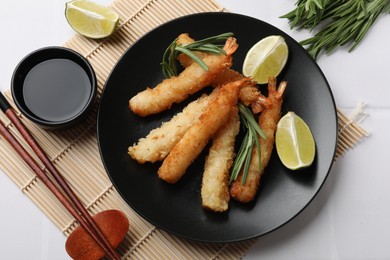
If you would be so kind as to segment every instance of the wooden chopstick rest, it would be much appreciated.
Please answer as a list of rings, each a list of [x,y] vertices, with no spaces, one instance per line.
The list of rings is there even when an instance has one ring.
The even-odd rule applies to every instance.
[[[83,227],[79,226],[70,234],[66,242],[65,248],[67,252],[73,259],[78,260],[82,260],[99,259],[105,256],[105,252],[103,250],[89,235]],[[129,222],[125,215],[121,211],[115,210],[107,210],[101,212],[94,215],[93,218],[103,233],[108,239],[113,248],[117,248],[125,237],[129,227]]]

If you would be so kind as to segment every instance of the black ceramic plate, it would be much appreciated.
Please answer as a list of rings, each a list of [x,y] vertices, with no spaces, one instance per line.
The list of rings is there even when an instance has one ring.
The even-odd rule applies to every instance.
[[[102,96],[98,117],[98,138],[102,160],[113,183],[126,202],[141,216],[158,227],[185,238],[207,242],[232,242],[256,237],[272,231],[286,223],[303,210],[314,198],[323,184],[331,167],[335,151],[337,134],[337,118],[334,100],[329,86],[323,74],[317,65],[300,45],[282,31],[266,23],[250,17],[229,13],[203,13],[180,18],[167,23],[150,32],[133,45],[118,62],[108,79]],[[169,111],[144,118],[135,115],[128,109],[128,102],[130,98],[147,87],[153,87],[163,79],[160,63],[164,50],[179,34],[187,31],[195,40],[226,32],[234,32],[240,47],[234,55],[234,69],[240,71],[246,53],[252,45],[264,37],[271,35],[284,35],[290,50],[288,63],[278,79],[288,81],[283,107],[283,113],[292,110],[302,117],[311,128],[316,142],[317,151],[315,163],[305,171],[293,172],[284,168],[274,152],[261,183],[261,187],[254,201],[245,205],[232,201],[228,212],[221,214],[209,212],[202,209],[200,191],[205,152],[195,161],[181,180],[173,185],[161,181],[156,173],[161,163],[140,165],[127,154],[127,148],[154,128],[169,119],[194,97],[181,104],[173,106]]]

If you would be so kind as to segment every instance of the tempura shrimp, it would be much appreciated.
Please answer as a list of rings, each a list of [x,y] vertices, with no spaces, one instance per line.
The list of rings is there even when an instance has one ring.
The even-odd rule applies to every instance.
[[[188,33],[182,33],[177,37],[176,42],[177,45],[182,45],[184,46],[194,42],[194,39],[191,38]],[[184,68],[188,67],[194,62],[192,58],[183,53],[182,53],[178,55],[177,59]],[[209,56],[209,54],[205,52],[195,51],[194,54],[203,60],[205,57]]]
[[[208,142],[219,129],[227,121],[231,108],[237,104],[240,89],[247,84],[251,84],[251,80],[247,78],[241,79],[243,80],[228,83],[221,87],[217,97],[207,105],[199,120],[188,129],[181,140],[174,146],[167,157],[166,157],[158,171],[158,176],[162,179],[169,183],[175,183],[185,174],[186,170],[190,165],[198,156],[205,147]]]
[[[173,103],[178,103],[186,99],[190,95],[209,85],[214,78],[222,71],[226,68],[232,66],[232,54],[237,50],[238,46],[235,38],[229,37],[226,41],[224,48],[226,55],[209,55],[203,59],[204,63],[208,66],[208,71],[204,70],[198,63],[193,63],[182,71],[178,76],[163,80],[162,82],[152,89],[148,88],[134,96],[129,102],[130,109],[136,114],[141,116],[145,116],[158,113],[170,108]]]
[[[209,102],[213,100],[218,94],[220,88],[215,88],[209,96],[205,94],[196,100],[188,104],[183,110],[168,121],[163,123],[160,127],[154,129],[145,137],[138,140],[138,143],[133,145],[128,148],[128,152],[132,158],[136,160],[140,163],[150,162],[154,162],[162,160],[167,156],[174,145],[180,140],[191,125],[199,120],[200,116]]]
[[[258,113],[261,109],[259,105],[258,101],[261,95],[260,91],[256,87],[252,85],[241,89],[239,98],[241,102],[247,106],[251,106],[253,112]],[[223,85],[229,82],[236,81],[245,77],[242,74],[230,68],[226,68],[220,73],[211,81],[210,86],[217,87]],[[176,41],[177,44],[186,45],[193,43],[195,40],[190,37],[187,32],[179,35]],[[190,57],[183,53],[178,55],[177,59],[182,66],[186,68],[194,62]],[[203,52],[195,52],[193,53],[202,59],[213,55]]]
[[[268,97],[262,96],[258,101],[262,108],[261,114],[258,121],[259,125],[266,135],[266,139],[259,137],[261,153],[261,168],[259,172],[259,164],[257,148],[255,146],[252,152],[252,157],[246,181],[244,185],[242,185],[242,171],[236,180],[231,184],[230,193],[231,197],[240,202],[249,202],[255,197],[260,183],[260,180],[269,161],[274,147],[274,134],[276,130],[278,122],[281,116],[282,99],[287,83],[283,80],[277,89],[276,84],[276,78],[269,78],[268,87]]]
[[[205,164],[202,180],[201,194],[202,202],[202,206],[207,209],[217,212],[222,212],[227,210],[228,208],[230,198],[229,189],[229,182],[230,170],[235,156],[234,149],[236,136],[239,132],[240,124],[238,109],[236,106],[232,108],[228,117],[228,121],[220,128],[213,138]]]

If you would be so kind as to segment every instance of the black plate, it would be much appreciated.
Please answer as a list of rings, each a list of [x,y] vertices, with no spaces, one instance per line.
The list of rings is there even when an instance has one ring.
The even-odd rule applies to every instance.
[[[98,116],[98,138],[102,160],[113,183],[123,198],[138,214],[158,227],[185,238],[207,242],[233,242],[260,236],[276,229],[290,220],[304,209],[313,199],[325,181],[333,161],[337,136],[337,120],[335,104],[329,85],[318,66],[297,42],[280,30],[266,23],[250,17],[229,13],[203,13],[180,18],[167,23],[150,32],[133,45],[118,62],[107,81],[101,100]],[[160,114],[143,118],[134,115],[128,108],[128,102],[130,98],[147,87],[153,87],[163,79],[160,66],[161,57],[165,49],[179,34],[187,31],[195,40],[226,32],[234,32],[240,46],[234,57],[234,69],[240,71],[246,53],[252,45],[264,37],[271,35],[284,35],[290,50],[288,63],[279,78],[288,81],[283,107],[283,113],[293,110],[305,120],[312,130],[317,146],[316,160],[310,168],[300,172],[292,172],[283,167],[274,152],[262,181],[261,187],[254,202],[245,205],[232,201],[228,212],[221,214],[209,212],[202,210],[200,192],[205,152],[198,158],[179,182],[173,185],[161,181],[156,173],[160,163],[142,165],[131,159],[127,153],[127,148],[154,128],[170,118],[181,109],[188,101]]]

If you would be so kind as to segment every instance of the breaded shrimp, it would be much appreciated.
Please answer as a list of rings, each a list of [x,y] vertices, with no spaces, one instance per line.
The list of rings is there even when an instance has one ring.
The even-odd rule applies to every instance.
[[[232,65],[232,55],[238,47],[238,45],[235,38],[229,37],[226,41],[224,48],[226,55],[208,55],[203,61],[208,67],[207,71],[202,68],[198,63],[193,63],[177,76],[162,81],[162,82],[152,89],[148,88],[134,96],[129,102],[130,109],[136,114],[141,116],[145,116],[158,113],[170,108],[173,103],[178,103],[186,99],[190,95],[209,85],[214,78],[224,69]]]
[[[211,85],[215,87],[226,84],[226,83],[239,80],[243,78],[244,76],[240,73],[229,68],[227,68],[220,72],[213,80],[212,79]],[[187,55],[183,53],[179,54],[181,55],[178,55],[177,59],[181,65],[185,68],[189,67],[190,65],[194,63],[193,59],[191,58]],[[189,33],[184,33],[179,35],[176,41],[177,44],[186,45],[193,43],[195,40],[191,38],[188,34]],[[214,56],[213,54],[209,54],[205,52],[194,51],[196,52],[192,52],[202,60],[209,56]]]
[[[248,86],[241,89],[240,94],[240,101],[247,106],[251,106],[252,110],[255,114],[260,112],[260,108],[258,100],[261,95],[259,90],[254,86]],[[242,79],[244,76],[240,73],[230,68],[226,68],[214,78],[210,84],[214,87],[220,86],[232,81],[236,81]],[[187,45],[196,41],[190,37],[187,33],[183,33],[178,36],[177,41],[176,39],[177,44]],[[183,53],[178,55],[177,59],[183,67],[187,67],[191,65],[194,61],[190,57]],[[194,52],[199,58],[203,59],[212,54],[208,54],[204,52]]]
[[[274,134],[276,130],[278,121],[279,121],[281,115],[282,97],[287,84],[285,81],[281,82],[277,90],[276,85],[276,78],[269,78],[268,87],[268,98],[263,97],[259,100],[263,106],[263,109],[259,118],[259,124],[266,136],[266,140],[260,137],[261,161],[261,169],[259,172],[259,164],[257,148],[255,146],[252,152],[252,156],[246,181],[244,185],[242,185],[242,171],[236,180],[232,184],[230,190],[230,195],[236,200],[242,202],[248,202],[254,199],[257,192],[261,177],[270,159],[274,145]]]
[[[197,158],[208,142],[218,130],[227,120],[229,114],[232,107],[236,105],[240,89],[247,84],[251,82],[251,80],[245,78],[239,81],[232,82],[222,86],[217,97],[212,101],[208,105],[198,121],[187,130],[183,137],[172,149],[167,157],[166,157],[158,171],[159,177],[169,183],[175,183],[184,175],[186,170],[193,161]]]
[[[212,145],[209,150],[209,153],[206,159],[204,172],[203,172],[201,192],[202,206],[207,209],[217,212],[227,211],[230,198],[229,189],[229,172],[233,163],[234,155],[234,147],[235,139],[239,131],[240,124],[240,120],[237,107],[233,107],[230,112],[228,121],[221,127],[213,138]]]
[[[191,38],[188,33],[181,33],[176,40],[176,44],[178,45],[182,45],[184,46],[194,42],[194,39]],[[177,59],[184,68],[189,67],[193,62],[193,61],[190,57],[183,53],[182,53],[178,55]],[[203,59],[209,55],[210,54],[208,54],[204,52],[194,51],[196,52],[192,52],[201,59],[203,60]]]
[[[138,143],[128,148],[128,152],[132,158],[136,160],[140,163],[150,162],[154,162],[162,160],[166,157],[172,148],[183,136],[187,130],[194,122],[198,121],[200,116],[209,102],[215,98],[218,94],[220,88],[215,88],[209,96],[205,94],[201,97],[187,105],[183,110],[183,111],[174,116],[170,121],[165,122],[158,128],[152,130],[145,138],[141,138]]]
[[[247,106],[251,106],[254,113],[259,113],[254,111],[259,111],[258,106],[258,101],[261,96],[260,92],[256,86],[255,87],[256,83],[257,82],[253,81],[253,84],[248,85],[240,90],[239,99],[243,104]],[[215,87],[225,84],[232,81],[236,81],[242,79],[244,76],[240,73],[236,71],[229,68],[227,68],[224,70],[219,74],[217,76],[211,83],[212,86]]]

